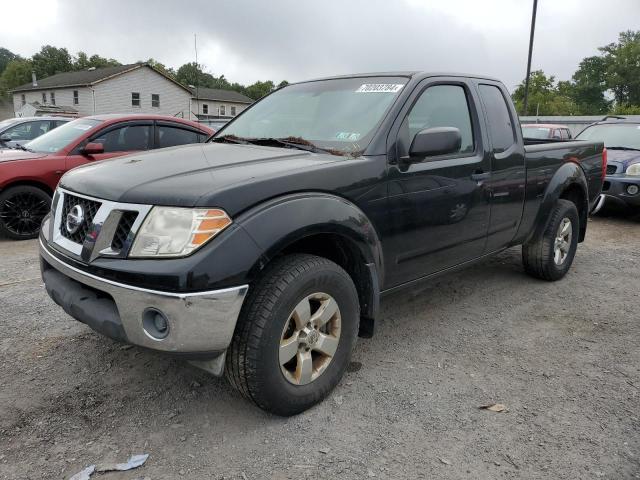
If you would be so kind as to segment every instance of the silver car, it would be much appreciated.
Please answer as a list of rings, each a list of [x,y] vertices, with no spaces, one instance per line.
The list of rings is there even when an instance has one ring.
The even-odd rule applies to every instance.
[[[9,148],[16,148],[65,123],[70,122],[71,118],[43,116],[37,117],[29,117],[11,118],[0,122],[0,149]]]

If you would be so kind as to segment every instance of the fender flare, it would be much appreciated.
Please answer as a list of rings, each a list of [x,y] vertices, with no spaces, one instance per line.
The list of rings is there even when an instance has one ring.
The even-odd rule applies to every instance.
[[[319,192],[305,192],[286,195],[269,200],[241,214],[236,220],[237,224],[252,238],[262,253],[251,270],[250,277],[254,277],[278,254],[294,243],[307,237],[320,234],[330,234],[340,236],[356,248],[364,260],[363,268],[368,278],[369,292],[364,302],[362,317],[374,319],[379,309],[379,292],[384,276],[382,246],[377,233],[371,221],[359,207],[345,198],[331,194]]]
[[[535,227],[528,237],[525,243],[538,236],[542,235],[547,226],[550,216],[551,210],[567,189],[575,185],[582,191],[583,203],[581,211],[585,213],[581,216],[580,235],[580,241],[583,241],[586,230],[586,223],[589,209],[588,200],[588,185],[585,173],[577,163],[571,162],[567,162],[562,165],[554,174],[548,184],[536,216]]]

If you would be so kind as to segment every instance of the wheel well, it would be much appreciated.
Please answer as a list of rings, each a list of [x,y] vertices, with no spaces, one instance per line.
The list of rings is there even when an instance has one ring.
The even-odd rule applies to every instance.
[[[585,241],[584,240],[586,233],[588,214],[588,201],[583,188],[576,184],[572,184],[563,191],[559,198],[562,199],[568,200],[575,204],[578,211],[580,222],[580,227],[579,242]]]
[[[21,186],[30,186],[38,188],[42,190],[52,197],[53,196],[53,192],[50,187],[42,183],[37,181],[25,180],[21,180],[13,183],[9,184],[2,188],[2,191],[5,191],[11,188]]]
[[[282,251],[281,255],[296,253],[305,253],[324,257],[334,262],[344,269],[350,276],[354,283],[358,293],[361,313],[360,326],[360,336],[369,337],[373,335],[374,318],[377,307],[372,300],[379,293],[375,289],[366,260],[357,246],[351,239],[337,234],[315,234],[296,241],[288,246]]]

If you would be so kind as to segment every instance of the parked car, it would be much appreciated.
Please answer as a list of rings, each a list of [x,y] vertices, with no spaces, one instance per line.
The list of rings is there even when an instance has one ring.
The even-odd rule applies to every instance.
[[[194,122],[172,117],[153,115],[100,115],[84,117],[67,123],[23,145],[20,150],[0,150],[0,235],[15,239],[36,238],[42,219],[50,209],[51,197],[61,176],[70,169],[88,163],[125,155],[132,152],[202,142],[213,133],[211,129]]]
[[[597,203],[593,213],[597,213],[606,203],[630,209],[636,212],[640,211],[640,122],[632,121],[619,117],[608,117],[604,120],[590,125],[580,132],[576,138],[580,140],[597,141],[604,142],[608,153],[608,161],[605,180],[600,199]]]
[[[40,234],[41,273],[49,296],[71,316],[113,339],[180,356],[216,375],[224,374],[244,396],[266,410],[281,415],[297,414],[322,400],[340,382],[358,335],[372,336],[381,297],[516,245],[522,245],[524,270],[538,279],[558,280],[568,272],[579,244],[585,239],[588,212],[600,193],[605,166],[602,142],[551,142],[525,146],[515,110],[504,84],[488,78],[420,73],[336,77],[289,85],[266,96],[228,123],[206,144],[144,153],[75,169],[63,176]]]
[[[544,139],[565,140],[573,139],[571,132],[567,126],[556,124],[523,124],[522,127],[523,137],[533,139]]]
[[[61,117],[47,117],[42,116],[38,117],[27,117],[11,118],[0,122],[0,149],[9,148],[15,148],[28,142],[68,122],[73,119]]]

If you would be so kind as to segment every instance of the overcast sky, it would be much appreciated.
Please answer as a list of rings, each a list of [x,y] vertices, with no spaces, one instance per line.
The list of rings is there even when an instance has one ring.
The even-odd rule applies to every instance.
[[[525,75],[532,0],[211,0],[139,0],[23,0],[2,2],[2,27],[0,31],[0,45],[24,56],[31,56],[44,44],[65,47],[73,54],[80,50],[114,58],[123,63],[131,63],[151,57],[173,68],[194,60],[194,34],[197,34],[199,62],[213,75],[223,74],[231,81],[250,83],[257,80],[292,81],[327,75],[361,72],[397,70],[420,70],[470,72],[499,77],[511,90]],[[616,41],[619,31],[640,28],[640,0],[539,0],[533,69],[540,69],[561,79],[569,79],[583,57],[597,54],[597,47]]]

